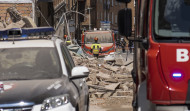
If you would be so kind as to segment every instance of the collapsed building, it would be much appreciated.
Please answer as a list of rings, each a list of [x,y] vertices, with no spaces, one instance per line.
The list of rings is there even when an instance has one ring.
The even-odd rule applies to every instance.
[[[132,59],[127,62],[121,58],[117,57],[115,61],[116,62],[110,62],[104,61],[101,59],[90,58],[86,56],[82,55],[83,56],[76,54],[78,53],[71,52],[71,54],[73,58],[76,65],[82,65],[88,67],[88,68],[90,72],[89,76],[86,80],[87,84],[89,88],[89,94],[90,100],[101,98],[105,99],[116,98],[113,100],[118,99],[122,99],[122,97],[124,101],[129,101],[129,103],[127,104],[131,105],[132,98],[133,94],[133,83],[131,74],[131,70],[130,66],[132,66]],[[127,100],[126,98],[130,98],[130,101],[129,99]]]
[[[28,28],[46,26],[53,26],[53,15],[54,17],[53,10],[53,4],[52,0],[10,0],[1,0],[0,3],[0,29],[13,28]],[[47,12],[48,9],[48,14]],[[45,12],[46,10],[46,14]]]

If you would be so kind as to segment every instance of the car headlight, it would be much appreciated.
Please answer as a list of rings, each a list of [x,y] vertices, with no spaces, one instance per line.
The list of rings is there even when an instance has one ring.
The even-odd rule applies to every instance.
[[[42,105],[41,110],[42,111],[50,110],[51,109],[61,106],[70,102],[70,100],[69,95],[66,94],[64,95],[53,97],[52,97],[45,99]]]

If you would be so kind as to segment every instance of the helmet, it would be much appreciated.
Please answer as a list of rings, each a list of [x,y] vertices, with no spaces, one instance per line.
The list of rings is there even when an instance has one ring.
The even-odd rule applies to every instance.
[[[99,38],[95,37],[94,40],[97,41],[98,39]]]
[[[67,35],[64,35],[64,38],[67,38]]]

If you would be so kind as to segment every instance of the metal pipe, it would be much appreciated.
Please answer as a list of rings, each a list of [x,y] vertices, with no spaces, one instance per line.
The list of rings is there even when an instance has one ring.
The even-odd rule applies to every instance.
[[[64,17],[66,25],[67,31],[68,31],[68,35],[71,39],[71,43],[73,43],[72,38],[70,34],[69,25],[67,19],[66,14],[72,13],[76,13],[82,15],[87,18],[89,18],[82,13],[75,11],[68,11],[64,13],[63,14],[60,19],[56,28],[55,27],[55,31],[57,31],[60,25],[62,20],[63,20],[63,16]]]
[[[88,7],[89,13],[89,30],[91,30],[91,23],[90,10],[93,8]]]
[[[70,34],[69,25],[66,17],[66,13],[64,13],[65,22],[67,27],[68,35],[70,37],[71,43],[73,43],[72,38]]]
[[[66,14],[70,13],[74,12],[72,13],[77,13],[84,16],[84,17],[88,18],[88,17],[81,13],[76,11],[70,11],[63,13],[63,14],[60,19],[56,28],[54,29],[57,30],[60,25],[62,20],[65,15],[66,17]]]
[[[91,30],[91,19],[90,8],[88,8],[89,10],[89,30]]]
[[[35,14],[36,10],[36,6],[35,8],[36,2],[36,0],[33,0],[32,3],[32,7],[33,11],[31,12],[33,12],[32,17],[33,15],[33,20],[36,24],[36,12]]]

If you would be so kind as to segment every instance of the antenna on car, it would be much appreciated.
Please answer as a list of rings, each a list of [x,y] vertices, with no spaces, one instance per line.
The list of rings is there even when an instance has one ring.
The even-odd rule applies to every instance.
[[[7,35],[9,39],[10,37],[13,41],[13,44],[15,44],[15,37],[21,37],[22,36],[22,32],[21,28],[12,28],[14,29],[10,29],[7,31]]]
[[[15,32],[13,29],[13,44],[15,44],[14,40]]]

